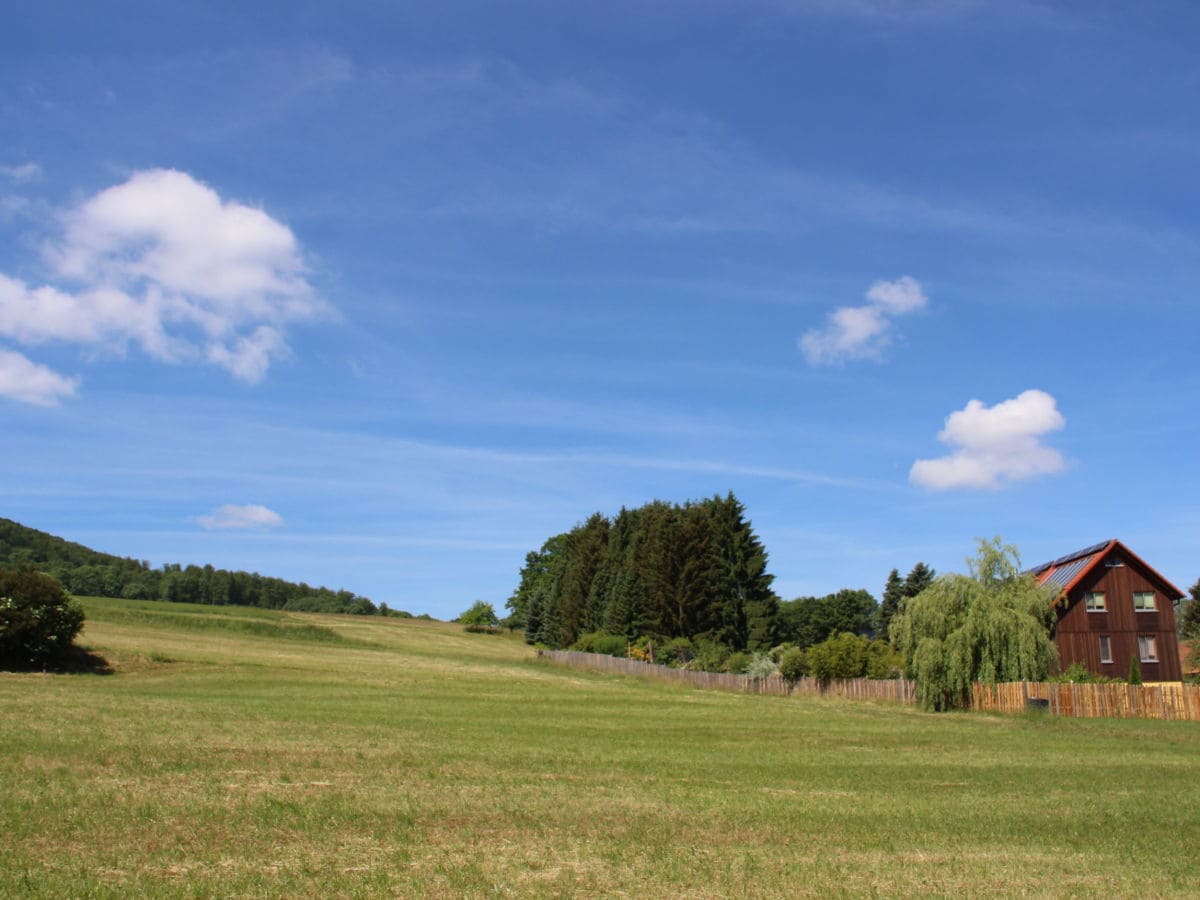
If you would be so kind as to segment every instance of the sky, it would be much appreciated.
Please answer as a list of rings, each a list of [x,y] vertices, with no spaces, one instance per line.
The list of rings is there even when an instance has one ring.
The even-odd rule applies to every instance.
[[[1184,591],[1200,577],[1200,305],[1200,54],[1200,7],[1193,3],[1051,3],[1032,0],[654,0],[640,3],[104,2],[87,5],[46,0],[0,12],[0,515],[122,557],[242,569],[349,590],[412,612],[451,618],[480,598],[502,608],[528,552],[596,512],[735,492],[765,545],[782,598],[862,587],[879,596],[889,571],[925,562],[941,572],[962,571],[978,539],[1001,535],[1031,565],[1116,536]]]

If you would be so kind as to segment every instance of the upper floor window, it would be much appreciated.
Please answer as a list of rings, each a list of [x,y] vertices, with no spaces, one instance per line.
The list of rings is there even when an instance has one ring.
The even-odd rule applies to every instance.
[[[1158,662],[1156,644],[1156,637],[1148,635],[1138,636],[1139,659],[1143,662]]]
[[[1156,611],[1155,595],[1153,591],[1146,591],[1144,592],[1134,592],[1133,597],[1133,605],[1135,610],[1140,612],[1145,611]]]
[[[1106,610],[1105,594],[1102,592],[1088,592],[1084,594],[1085,606],[1088,612],[1102,612]]]

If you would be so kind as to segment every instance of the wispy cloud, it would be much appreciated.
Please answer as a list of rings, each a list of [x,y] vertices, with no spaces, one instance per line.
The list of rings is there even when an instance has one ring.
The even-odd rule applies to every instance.
[[[1055,398],[1046,392],[1034,389],[990,407],[973,398],[964,409],[951,413],[937,438],[954,449],[949,455],[934,459],[917,460],[910,469],[910,481],[934,491],[958,488],[979,489],[996,489],[1008,483],[1060,472],[1066,467],[1063,458],[1058,451],[1041,443],[1044,435],[1064,428],[1065,420],[1057,408]]]
[[[241,505],[227,504],[219,507],[211,513],[198,517],[199,524],[206,529],[213,530],[242,529],[255,529],[279,526],[283,524],[283,519],[278,513],[262,505]]]
[[[904,276],[894,282],[878,281],[866,291],[867,305],[840,307],[828,315],[825,327],[806,332],[799,340],[799,345],[810,365],[825,365],[860,359],[882,360],[884,351],[891,341],[892,319],[923,309],[929,303],[922,286],[910,276]]]
[[[213,189],[180,171],[158,169],[138,172],[123,183],[95,195],[62,217],[63,234],[44,250],[60,284],[35,287],[0,273],[0,334],[27,346],[56,342],[75,343],[120,356],[132,342],[154,359],[169,362],[209,362],[250,383],[260,381],[273,361],[288,353],[283,328],[290,322],[310,318],[327,309],[309,284],[295,237],[287,227],[259,209],[222,199]]]
[[[0,175],[17,183],[26,183],[34,181],[41,177],[42,171],[40,165],[34,162],[27,162],[22,164],[12,165],[0,165]]]
[[[0,348],[0,395],[24,403],[42,406],[57,406],[62,399],[74,396],[78,386],[78,379],[62,376],[45,366],[35,363],[20,353]]]

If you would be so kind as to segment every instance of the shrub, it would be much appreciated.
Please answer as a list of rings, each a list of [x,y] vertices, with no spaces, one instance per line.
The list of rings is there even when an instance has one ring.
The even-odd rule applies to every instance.
[[[625,636],[601,634],[594,640],[592,652],[617,657],[625,657],[628,645]]]
[[[885,640],[876,640],[870,642],[866,649],[866,658],[865,677],[872,679],[898,679],[902,673],[904,661],[902,656]]]
[[[820,644],[815,645],[808,650],[808,661],[810,673],[814,678],[823,681],[833,679],[854,678],[863,677],[867,670],[867,650],[869,642],[865,637],[847,633],[836,634]]]
[[[84,615],[56,579],[27,566],[22,566],[8,570],[0,570],[0,666],[22,668],[43,666],[63,658],[83,625]]]
[[[789,641],[775,646],[770,651],[770,656],[777,664],[781,662],[782,657],[785,652],[797,646]]]
[[[792,647],[783,652],[779,658],[778,663],[780,673],[788,682],[794,682],[807,675],[809,671],[807,655],[802,648]]]
[[[685,665],[695,658],[695,649],[691,641],[687,638],[679,637],[654,646],[655,661],[660,664],[678,667]]]
[[[745,674],[755,678],[765,678],[775,674],[779,671],[778,667],[767,652],[758,651],[754,653],[745,670]]]
[[[730,650],[726,646],[711,640],[696,640],[694,644],[695,648],[695,656],[690,667],[703,671],[716,672],[722,671],[730,655]]]
[[[599,652],[595,650],[596,642],[605,636],[603,631],[582,634],[568,649],[575,651],[586,652]]]
[[[1131,655],[1127,683],[1133,685],[1140,685],[1143,683],[1138,655],[1136,653]]]
[[[752,655],[744,651],[737,651],[730,654],[724,663],[723,671],[736,674],[744,674],[752,659]]]

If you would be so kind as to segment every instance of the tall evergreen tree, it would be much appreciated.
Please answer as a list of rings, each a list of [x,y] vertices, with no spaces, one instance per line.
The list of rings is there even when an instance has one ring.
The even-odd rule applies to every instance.
[[[888,640],[888,630],[893,617],[899,609],[905,596],[904,589],[904,583],[899,574],[898,569],[893,568],[889,574],[883,593],[876,624],[876,635],[884,640]]]
[[[904,580],[904,594],[905,598],[915,597],[931,585],[936,576],[936,571],[922,562],[917,562]]]

